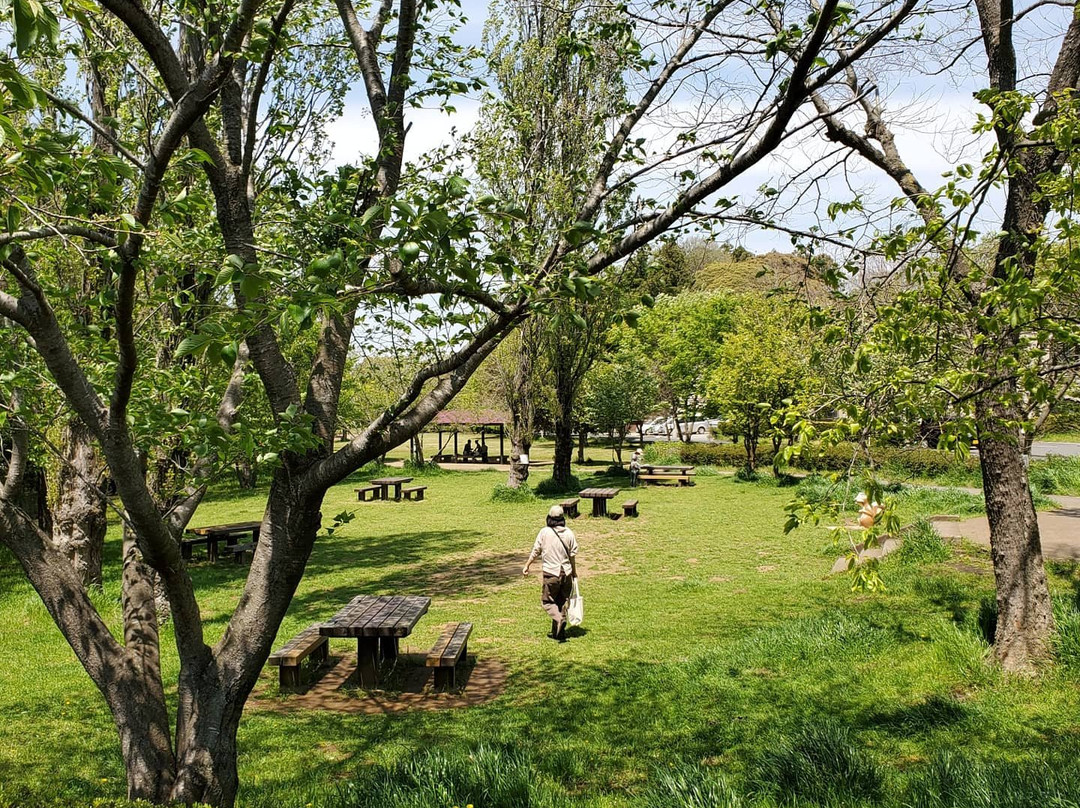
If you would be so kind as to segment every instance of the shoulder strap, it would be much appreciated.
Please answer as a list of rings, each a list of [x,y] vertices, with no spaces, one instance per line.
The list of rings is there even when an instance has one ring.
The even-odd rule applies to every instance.
[[[569,547],[562,541],[562,536],[557,527],[553,527],[552,530],[555,534],[559,542],[563,547],[566,553],[566,557],[569,562],[571,556]]]

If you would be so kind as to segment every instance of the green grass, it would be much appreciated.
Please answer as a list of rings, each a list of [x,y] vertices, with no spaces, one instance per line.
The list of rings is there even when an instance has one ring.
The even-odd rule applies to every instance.
[[[1050,565],[1062,632],[1055,645],[1059,662],[1037,681],[1007,680],[985,663],[993,582],[985,550],[943,547],[927,535],[881,568],[889,591],[873,596],[852,593],[845,576],[829,576],[825,531],[808,528],[783,536],[783,506],[795,492],[765,476],[754,484],[703,474],[694,488],[638,488],[640,519],[576,520],[586,608],[585,632],[562,646],[543,638],[548,626],[535,581],[521,579],[520,568],[553,497],[524,502],[491,501],[499,472],[432,474],[424,503],[354,503],[352,490],[361,474],[330,492],[322,512],[355,511],[356,518],[320,540],[279,635],[282,641],[360,593],[431,594],[433,607],[406,642],[411,651],[426,648],[449,619],[474,622],[470,652],[502,663],[508,671],[507,691],[487,705],[374,716],[249,710],[240,727],[241,805],[424,808],[428,806],[587,806],[591,808],[743,806],[989,806],[986,788],[999,788],[1005,806],[1074,806],[1080,772],[1080,717],[1075,701],[1080,678],[1080,575],[1074,565]],[[73,804],[123,796],[123,778],[115,732],[105,706],[9,556],[0,554],[0,716],[0,805]],[[211,642],[220,635],[243,584],[244,567],[198,562],[191,567]],[[232,494],[203,505],[194,524],[257,518],[262,498]],[[119,544],[114,530],[107,548],[107,584],[97,603],[112,625],[119,625]],[[165,628],[164,676],[172,699],[178,671],[170,626]],[[943,505],[928,494],[911,494],[906,506],[912,519]],[[578,468],[583,484],[626,482]],[[265,690],[276,691],[268,670]]]

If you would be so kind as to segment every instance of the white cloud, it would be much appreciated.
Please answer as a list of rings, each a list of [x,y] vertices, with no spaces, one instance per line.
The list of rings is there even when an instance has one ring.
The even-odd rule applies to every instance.
[[[454,127],[460,133],[468,131],[479,121],[480,102],[466,97],[454,100],[456,111],[450,114],[438,109],[410,109],[406,115],[406,124],[411,125],[406,140],[406,161],[413,160],[437,147],[452,143]],[[359,157],[373,155],[377,147],[375,126],[361,88],[356,88],[347,96],[343,115],[328,126],[328,134],[334,144],[331,160],[332,164],[339,165],[356,161]]]

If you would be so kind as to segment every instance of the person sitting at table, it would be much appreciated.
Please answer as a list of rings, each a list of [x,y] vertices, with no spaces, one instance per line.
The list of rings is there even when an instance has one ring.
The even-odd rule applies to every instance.
[[[573,531],[566,527],[563,509],[556,504],[549,511],[545,526],[537,535],[534,546],[522,571],[523,576],[528,576],[532,562],[541,557],[543,576],[541,604],[552,620],[551,632],[548,636],[561,642],[566,642],[566,605],[570,598],[576,573],[577,540]]]
[[[486,462],[488,458],[488,449],[485,443],[481,443],[477,448],[476,453],[481,462]]]
[[[463,452],[463,458],[467,460],[473,457],[473,448],[471,438],[466,443]]]

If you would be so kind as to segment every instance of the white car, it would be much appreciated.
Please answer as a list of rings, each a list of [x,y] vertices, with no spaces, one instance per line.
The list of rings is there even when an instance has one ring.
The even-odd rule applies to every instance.
[[[644,422],[642,430],[644,435],[670,435],[674,428],[674,423],[670,418],[664,417],[657,417]]]

